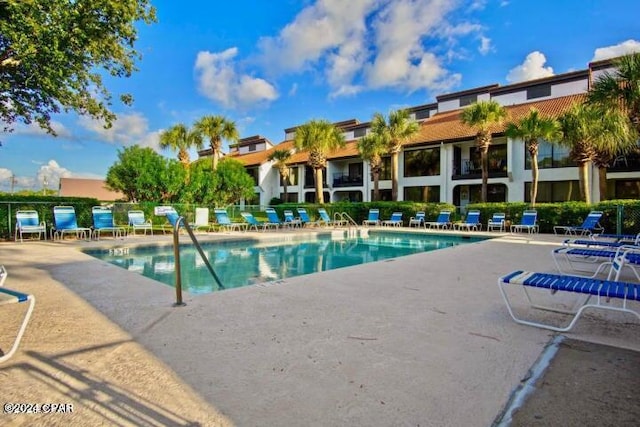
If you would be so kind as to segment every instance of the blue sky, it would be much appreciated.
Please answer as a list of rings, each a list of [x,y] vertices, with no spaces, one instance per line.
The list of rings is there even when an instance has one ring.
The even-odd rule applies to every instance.
[[[284,140],[284,129],[315,119],[338,121],[354,118],[366,123],[374,113],[433,102],[437,95],[497,83],[502,85],[586,68],[591,61],[640,50],[640,2],[633,0],[282,0],[189,1],[151,0],[157,9],[158,23],[140,27],[137,49],[143,56],[135,75],[127,79],[105,81],[113,94],[131,93],[135,100],[133,107],[113,105],[119,119],[111,130],[103,130],[101,123],[71,113],[53,117],[59,136],[54,139],[33,126],[17,125],[14,133],[2,135],[0,151],[0,191],[7,191],[20,188],[57,188],[60,176],[104,178],[109,167],[116,161],[118,149],[135,144],[152,147],[167,157],[175,157],[176,153],[157,150],[160,131],[178,123],[190,124],[206,114],[222,115],[236,122],[241,137],[261,134],[276,144]]]

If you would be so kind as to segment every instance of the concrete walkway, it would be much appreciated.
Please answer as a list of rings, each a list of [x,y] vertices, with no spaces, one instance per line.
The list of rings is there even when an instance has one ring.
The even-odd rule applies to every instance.
[[[17,355],[0,366],[0,389],[5,403],[73,403],[73,413],[1,415],[2,425],[141,425],[336,426],[351,425],[490,426],[553,336],[549,331],[517,325],[510,319],[495,284],[498,276],[516,269],[553,271],[550,251],[560,240],[553,236],[506,236],[502,238],[380,262],[288,279],[267,286],[259,285],[199,296],[185,296],[187,306],[174,309],[175,290],[79,252],[79,248],[126,246],[149,242],[170,243],[169,236],[93,242],[33,242],[0,244],[0,259],[11,275],[4,286],[37,295],[36,310]],[[567,337],[640,351],[640,324],[632,318],[613,315],[612,320],[599,315],[585,317]],[[19,307],[2,307],[1,348],[6,351],[14,330],[11,321]],[[234,236],[262,238],[276,233],[214,234],[210,240]]]

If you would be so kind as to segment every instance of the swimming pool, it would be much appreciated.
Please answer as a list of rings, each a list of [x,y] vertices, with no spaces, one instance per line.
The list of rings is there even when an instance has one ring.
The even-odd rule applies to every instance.
[[[194,294],[206,293],[265,282],[271,282],[290,277],[367,263],[484,240],[482,237],[453,236],[371,231],[367,237],[337,238],[327,235],[319,235],[315,238],[306,237],[302,240],[294,238],[286,242],[266,242],[251,240],[203,243],[201,245],[211,265],[222,282],[223,289],[217,285],[197,251],[193,245],[181,246],[180,255],[183,289]],[[175,286],[175,260],[172,246],[148,246],[144,247],[108,249],[93,249],[84,251],[90,255],[171,286]]]

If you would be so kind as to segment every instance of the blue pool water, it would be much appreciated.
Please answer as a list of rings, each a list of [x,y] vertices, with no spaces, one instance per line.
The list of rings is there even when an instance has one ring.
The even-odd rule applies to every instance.
[[[193,245],[181,246],[180,256],[183,289],[192,293],[205,293],[283,279],[290,277],[378,261],[484,240],[478,237],[438,236],[409,233],[388,233],[372,231],[368,237],[337,239],[326,236],[303,240],[292,240],[287,243],[248,241],[201,243],[202,247],[212,267],[221,280],[223,288],[218,286]],[[175,286],[174,255],[172,246],[151,246],[146,247],[88,250],[88,254],[169,285]]]

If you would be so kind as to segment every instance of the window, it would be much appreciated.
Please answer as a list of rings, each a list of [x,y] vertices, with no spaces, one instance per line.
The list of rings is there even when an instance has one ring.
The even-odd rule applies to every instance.
[[[259,185],[259,168],[257,167],[248,167],[250,168],[245,168],[246,172],[251,176],[254,182],[254,185]]]
[[[477,94],[475,94],[471,95],[461,96],[459,100],[460,104],[460,108],[461,107],[467,106],[474,103],[477,102]]]
[[[614,180],[608,179],[608,192],[609,196],[615,199],[640,199],[640,180],[636,179],[632,179]]]
[[[298,185],[298,167],[293,167],[289,168],[289,174],[287,178],[287,186],[294,186]],[[279,182],[281,186],[285,184],[284,183],[282,177],[278,172],[280,178]]]
[[[579,182],[575,179],[570,181],[548,181],[538,182],[538,189],[536,198],[536,202],[555,202],[576,201],[580,201],[579,186]],[[531,201],[530,193],[531,189],[531,182],[527,182],[525,185],[525,202],[530,203]]]
[[[415,120],[420,120],[424,119],[429,118],[429,110],[427,109],[420,109],[422,110],[417,110],[415,113]]]
[[[392,190],[390,189],[379,189],[379,200],[382,201],[391,201],[392,199]],[[370,200],[374,201],[374,193],[372,189],[370,196]]]
[[[391,180],[392,178],[391,163],[391,158],[389,157],[383,157],[381,163],[381,167],[379,176],[379,180]]]
[[[306,192],[305,195],[305,202],[308,203],[316,203],[316,196],[315,192]],[[327,192],[323,192],[324,203],[325,202],[330,202],[330,194]]]
[[[334,194],[334,199],[331,201],[336,202],[344,201],[355,202],[363,202],[363,196],[361,191],[336,191]]]
[[[407,201],[419,202],[434,203],[440,203],[440,186],[416,186],[414,187],[404,187],[404,200]]]
[[[366,132],[366,128],[359,128],[354,130],[354,138],[357,138],[365,136]]]
[[[311,188],[315,187],[315,170],[311,167],[307,165],[305,167],[305,179],[304,184],[305,188]],[[326,168],[322,170],[322,175],[323,181],[322,183],[323,187],[327,187],[326,180]]]
[[[503,184],[487,184],[487,202],[491,203],[502,202],[506,202],[506,193],[507,187]],[[482,185],[468,185],[469,191],[469,203],[481,203],[481,193]]]
[[[553,168],[570,167],[576,166],[575,162],[570,159],[569,155],[570,149],[567,147],[549,143],[545,141],[539,141],[538,158],[538,167],[541,169]],[[525,157],[525,169],[531,170],[531,158],[525,147],[524,153]]]
[[[424,149],[408,151],[404,151],[404,177],[430,176],[435,176],[440,175],[440,148],[432,148],[428,149]]]
[[[539,85],[533,86],[527,89],[527,99],[531,99],[549,96],[551,95],[551,84],[543,84]]]
[[[248,151],[251,152],[256,151],[257,147],[257,145],[255,144],[250,144],[248,147]]]

